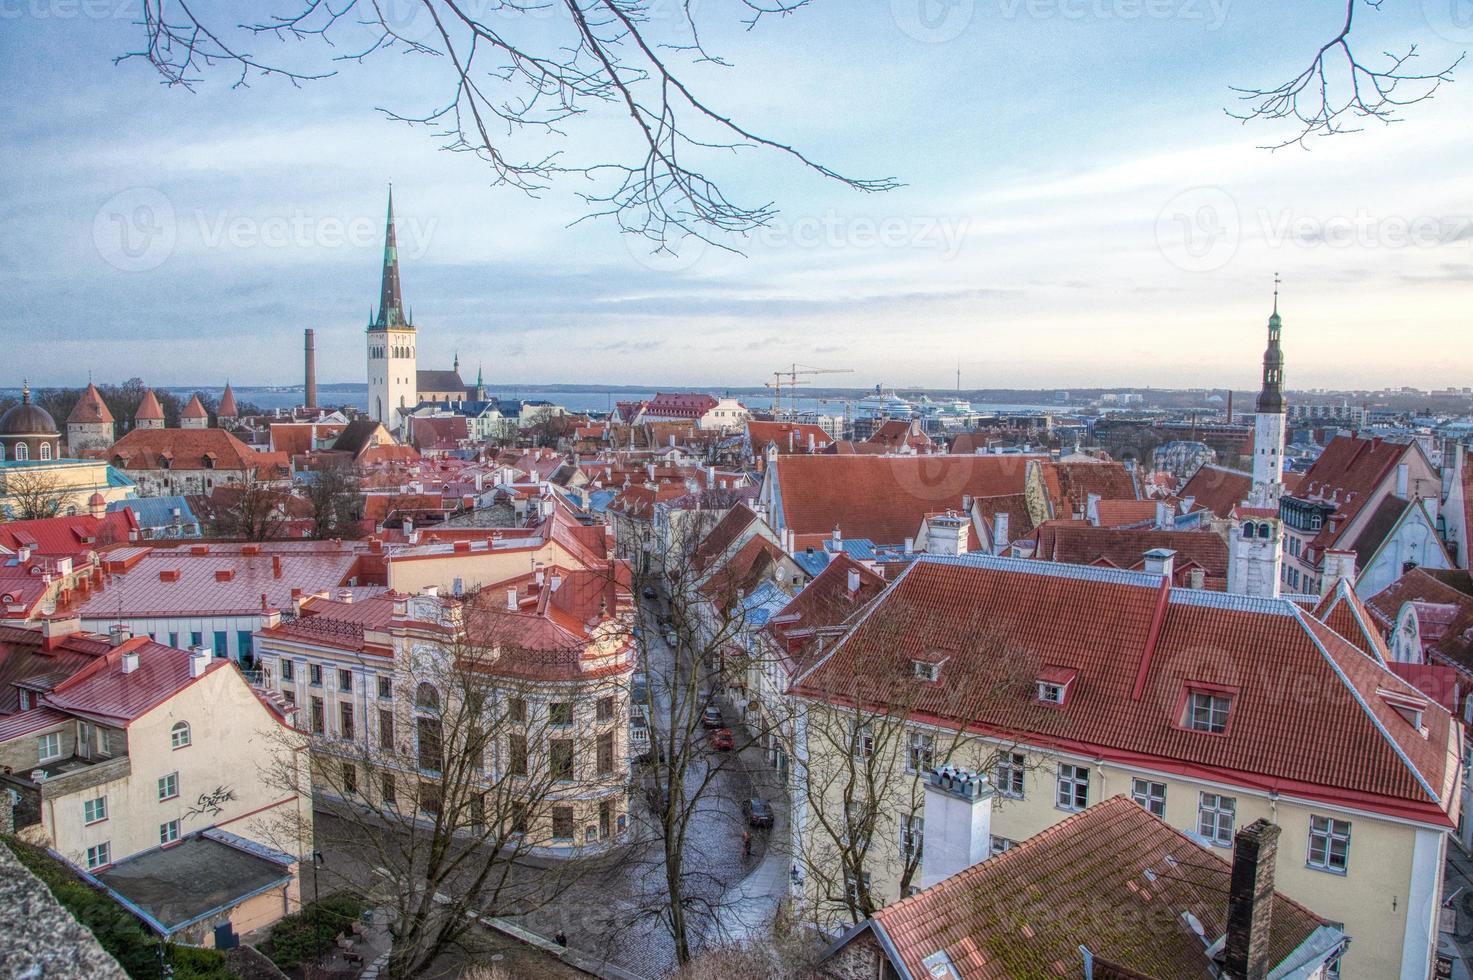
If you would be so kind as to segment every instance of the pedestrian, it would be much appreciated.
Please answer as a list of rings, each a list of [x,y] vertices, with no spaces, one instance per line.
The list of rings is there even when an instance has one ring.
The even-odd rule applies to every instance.
[[[555,934],[554,938],[558,945],[562,947],[567,947],[567,938],[565,933],[560,928]]]
[[[744,858],[750,858],[752,854],[752,850],[751,835],[749,830],[744,830],[742,834],[743,854]]]

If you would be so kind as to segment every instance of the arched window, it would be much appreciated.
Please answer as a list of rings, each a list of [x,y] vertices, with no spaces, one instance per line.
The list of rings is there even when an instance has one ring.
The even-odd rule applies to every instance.
[[[16,461],[24,461],[28,460],[28,448],[26,444],[22,443],[16,443],[14,456]]]
[[[44,461],[52,458],[51,444],[44,442],[40,446],[40,459]]]
[[[1242,530],[1242,537],[1246,539],[1252,539],[1255,535],[1255,524],[1251,522],[1243,523]]]
[[[1258,526],[1258,537],[1261,539],[1268,539],[1271,535],[1271,526],[1266,522]]]
[[[181,721],[172,725],[170,736],[172,750],[187,747],[192,744],[190,725],[186,722]]]
[[[427,682],[421,682],[416,689],[415,703],[417,708],[428,711],[439,712],[441,707],[441,701],[439,693],[435,686]]]

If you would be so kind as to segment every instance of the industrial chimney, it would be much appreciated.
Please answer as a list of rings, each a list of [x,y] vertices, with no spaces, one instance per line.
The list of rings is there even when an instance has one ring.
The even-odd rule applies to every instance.
[[[317,399],[315,361],[315,337],[313,329],[309,328],[305,330],[305,386],[304,403],[307,408],[317,408]]]

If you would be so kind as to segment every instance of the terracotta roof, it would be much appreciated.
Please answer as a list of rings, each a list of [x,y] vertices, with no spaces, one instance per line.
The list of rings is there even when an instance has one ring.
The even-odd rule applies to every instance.
[[[385,593],[347,603],[313,596],[302,603],[301,614],[294,619],[284,620],[276,627],[259,631],[262,636],[293,639],[312,644],[366,652],[364,637],[365,629],[380,630],[388,627],[394,618],[396,596]]]
[[[88,634],[74,634],[61,639],[52,651],[43,649],[43,637],[39,631],[0,625],[0,716],[19,711],[19,692],[16,685],[31,678],[46,678],[47,682],[38,686],[44,688],[53,686],[110,650],[108,640]]]
[[[779,454],[806,453],[811,439],[815,453],[823,450],[834,443],[832,436],[820,427],[813,424],[755,420],[749,419],[746,423],[748,439],[754,452],[760,453],[769,445],[775,445]]]
[[[1030,464],[1036,461],[1023,456],[933,455],[908,456],[784,456],[774,468],[782,523],[797,535],[829,535],[837,525],[845,537],[867,538],[881,545],[899,544],[914,534],[927,515],[961,507],[961,496],[986,497],[1024,493]]]
[[[314,432],[319,439],[334,438],[342,433],[347,425],[336,423],[272,423],[269,428],[271,449],[293,456],[306,454],[313,449],[312,442]]]
[[[729,558],[716,567],[700,588],[703,594],[723,602],[725,596],[734,596],[750,592],[764,581],[772,578],[772,572],[785,556],[784,551],[763,535],[755,535],[748,540]]]
[[[115,420],[95,385],[90,382],[66,420],[70,424],[82,424],[113,423]]]
[[[1102,499],[1096,502],[1096,510],[1099,526],[1106,528],[1121,528],[1150,523],[1154,523],[1157,511],[1157,500],[1117,499]]]
[[[1206,947],[1226,933],[1231,865],[1126,798],[1119,795],[1064,820],[1024,842],[875,913],[874,919],[913,977],[931,977],[924,960],[943,950],[959,974],[969,980],[1009,980],[1020,977],[1084,976],[1080,947],[1108,964],[1154,980],[1193,980],[1215,974]],[[1270,966],[1280,965],[1327,921],[1275,891],[1269,939]],[[1189,912],[1204,929],[1205,942],[1188,924],[1183,914]]]
[[[841,552],[834,555],[826,567],[785,606],[770,619],[767,628],[778,638],[783,649],[793,657],[788,666],[794,667],[801,652],[811,646],[817,631],[840,626],[882,592],[886,583],[882,576]],[[852,570],[859,575],[859,589],[853,593],[849,589],[849,574]]]
[[[469,438],[468,419],[464,416],[410,416],[411,443],[418,451],[445,451],[457,449],[463,441]]]
[[[856,448],[867,446],[879,447],[887,451],[895,451],[906,448],[919,452],[928,452],[933,445],[932,440],[911,421],[898,419],[884,421],[867,439],[855,444]]]
[[[0,523],[0,549],[13,553],[24,547],[31,547],[33,554],[57,557],[68,556],[82,558],[109,545],[125,543],[135,538],[139,530],[137,515],[127,508],[106,513],[101,519],[86,514]]]
[[[1315,617],[1326,624],[1368,656],[1386,665],[1392,658],[1372,615],[1346,580],[1340,579],[1330,593],[1323,598],[1314,612]]]
[[[1209,774],[1217,781],[1323,798],[1449,825],[1457,776],[1456,725],[1435,706],[1424,713],[1425,738],[1377,692],[1416,692],[1329,628],[1288,601],[1163,587],[1157,576],[1052,563],[974,556],[953,559],[923,556],[911,564],[817,667],[800,677],[798,693],[843,700],[858,676],[903,672],[908,659],[928,651],[951,651],[939,682],[917,696],[917,713],[983,731],[1030,732],[1029,738],[1108,759],[1148,760],[1173,772]],[[1080,671],[1063,708],[1044,708],[1024,692],[1016,697],[957,692],[947,676],[1033,665],[1069,667]],[[1227,734],[1210,735],[1180,727],[1181,704],[1192,683],[1236,688]],[[1318,691],[1315,698],[1285,698],[1285,691]]]
[[[208,413],[200,399],[199,394],[194,394],[188,403],[182,410],[180,414],[181,419],[208,419]]]
[[[1204,571],[1206,588],[1221,591],[1226,589],[1228,570],[1228,547],[1223,538],[1212,531],[1165,531],[1150,529],[1123,529],[1093,526],[1083,522],[1049,521],[1034,532],[1035,550],[1032,558],[1081,565],[1103,565],[1116,568],[1138,570],[1143,568],[1145,552],[1160,547],[1175,551],[1173,582],[1179,585],[1188,585],[1193,567]]]
[[[162,407],[153,391],[149,389],[144,394],[134,415],[134,420],[154,421],[152,420],[162,421],[165,417]]]
[[[1299,486],[1294,492],[1294,497],[1332,504],[1338,508],[1333,522],[1327,520],[1310,545],[1317,552],[1336,546],[1336,542],[1348,529],[1353,519],[1371,498],[1375,490],[1394,470],[1413,444],[1393,443],[1376,438],[1368,439],[1349,436],[1338,436],[1330,441],[1324,451],[1305,473]]]
[[[1135,501],[1140,499],[1141,493],[1134,473],[1119,462],[1103,460],[1101,461],[1051,462],[1044,464],[1045,468],[1056,474],[1059,487],[1060,502],[1066,505],[1070,513],[1061,513],[1056,516],[1066,517],[1085,512],[1088,496],[1092,493],[1107,501]]]
[[[1473,610],[1473,577],[1465,570],[1433,570],[1417,567],[1403,575],[1384,590],[1366,600],[1365,605],[1379,626],[1385,630],[1393,629],[1403,603],[1410,601],[1451,604]]]
[[[1252,487],[1252,474],[1209,464],[1199,468],[1179,491],[1178,495],[1183,499],[1193,499],[1195,506],[1204,508],[1220,518],[1226,518],[1248,495]]]
[[[218,417],[237,417],[238,411],[236,402],[231,385],[227,382],[216,412]]]
[[[134,428],[119,440],[106,452],[106,457],[124,469],[159,469],[162,460],[167,459],[170,468],[191,470],[210,468],[222,470],[252,470],[268,459],[281,458],[258,453],[230,433],[217,428],[191,429],[154,429]],[[207,457],[210,461],[210,467],[205,466]]]
[[[758,519],[754,511],[743,504],[738,504],[729,510],[699,542],[692,552],[691,561],[694,568],[699,572],[722,556]]]
[[[126,724],[148,712],[194,681],[190,674],[191,653],[154,642],[146,637],[136,637],[109,651],[69,678],[43,697],[43,704],[65,712],[106,719],[112,722]],[[211,657],[205,673],[235,669],[228,660]],[[138,667],[130,673],[123,672],[123,656],[130,652],[138,654]]]

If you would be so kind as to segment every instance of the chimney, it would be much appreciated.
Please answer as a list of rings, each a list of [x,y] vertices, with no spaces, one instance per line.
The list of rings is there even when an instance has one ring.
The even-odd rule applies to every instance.
[[[1144,553],[1144,569],[1147,574],[1158,575],[1169,579],[1173,576],[1175,551],[1167,548],[1155,548]]]
[[[23,565],[27,563],[31,557],[32,549],[29,544],[22,544],[17,548],[16,555],[17,565]]]
[[[346,604],[351,604],[354,600],[354,594],[352,590],[347,588],[337,589],[336,596],[336,600],[341,603]]]
[[[514,612],[518,610],[518,590],[514,587],[508,587],[506,591],[507,599],[507,610]]]
[[[839,526],[835,525],[832,531],[831,538],[835,550],[839,550],[839,547],[842,541],[842,533]]]
[[[1157,500],[1155,507],[1155,525],[1158,530],[1171,530],[1174,526],[1174,520],[1170,504],[1166,501],[1162,500]]]
[[[966,555],[969,547],[969,523],[953,511],[946,514],[934,516],[927,520],[927,552],[934,555],[953,556]]]
[[[136,671],[139,666],[139,657],[137,651],[128,651],[123,654],[121,660],[121,670],[123,674],[130,674]]]
[[[557,574],[553,574],[551,577],[550,586],[550,591],[555,592],[559,589],[563,581],[561,576]]]
[[[272,555],[272,567],[273,577],[278,579],[282,577],[282,566],[281,555]]]
[[[41,631],[43,640],[42,649],[48,651],[56,649],[66,637],[79,633],[81,629],[81,621],[79,615],[54,615],[42,620]]]
[[[911,554],[914,550],[914,537],[905,537],[903,544],[903,550],[905,554]]]
[[[125,624],[119,623],[113,625],[110,630],[110,643],[111,647],[115,648],[120,646],[131,638],[131,632]]]
[[[1404,462],[1398,464],[1396,472],[1396,496],[1403,498],[1407,498],[1409,489],[1409,464]]]
[[[305,355],[304,403],[307,408],[317,408],[317,395],[315,361],[315,334],[313,329],[309,328],[305,330]]]
[[[89,515],[95,519],[100,520],[106,515],[106,503],[101,496],[101,494],[94,494],[89,501]]]
[[[1194,568],[1189,570],[1188,574],[1189,578],[1189,588],[1196,590],[1201,590],[1205,588],[1205,570],[1201,568]]]
[[[927,773],[923,813],[925,832],[925,845],[922,857],[921,888],[927,888],[988,858],[991,853],[990,823],[994,790],[985,776],[976,772],[948,765]]]
[[[1086,518],[1093,526],[1099,526],[1100,521],[1098,507],[1101,498],[1099,494],[1090,492],[1087,496],[1086,509]]]
[[[1005,512],[998,512],[994,515],[993,532],[994,553],[1000,555],[1005,554],[1011,542],[1010,540],[1009,515]]]
[[[402,522],[402,528],[406,537],[412,536],[414,529],[414,523],[412,518],[405,517]]]
[[[211,658],[207,651],[202,648],[197,648],[190,653],[190,677],[197,678],[203,675],[208,667]]]
[[[1274,896],[1275,865],[1280,828],[1263,818],[1236,832],[1228,900],[1227,924],[1223,950],[1219,957],[1224,977],[1230,980],[1265,980],[1269,972],[1270,934]]]
[[[1349,587],[1353,588],[1356,581],[1356,552],[1342,549],[1326,549],[1322,563],[1321,596],[1327,596],[1333,591],[1338,581],[1344,579]]]
[[[847,582],[848,592],[852,595],[857,594],[860,587],[860,574],[858,569],[852,568],[847,571]]]
[[[816,445],[815,438],[815,434],[809,431],[807,438],[807,452],[812,455],[815,451]]]

